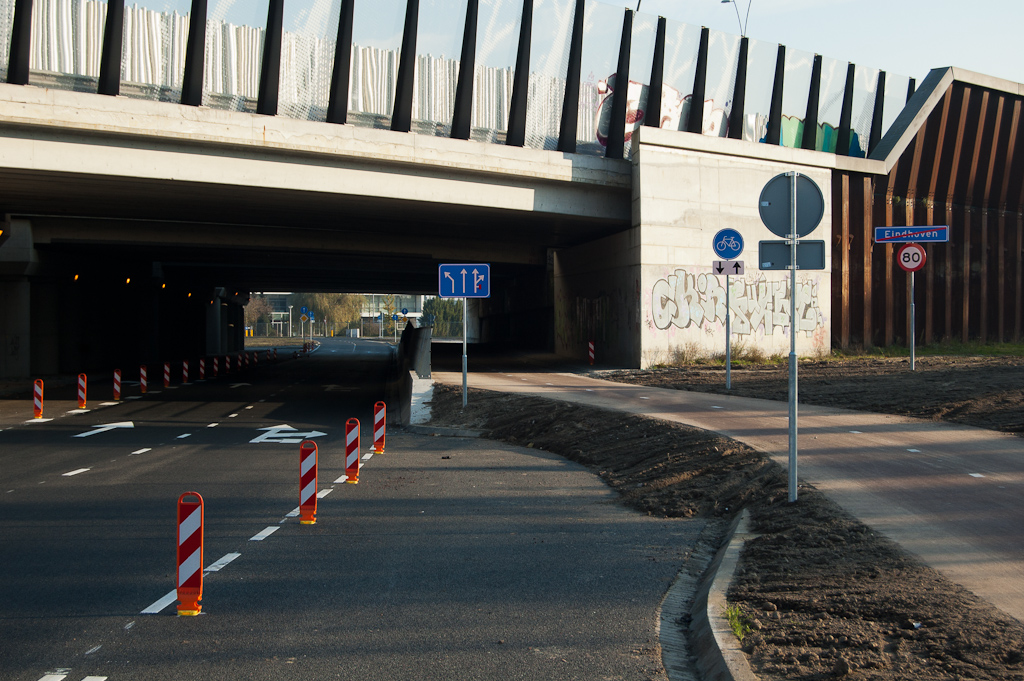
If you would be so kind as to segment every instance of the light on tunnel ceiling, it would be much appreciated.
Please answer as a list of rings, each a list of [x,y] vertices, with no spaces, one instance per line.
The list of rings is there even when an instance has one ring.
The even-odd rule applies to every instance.
[[[163,283],[161,287],[163,289],[167,288],[166,287],[166,283]]]
[[[191,296],[192,298],[192,294],[190,291],[188,294],[189,299]]]
[[[74,276],[74,281],[78,281],[79,280],[79,276],[80,275],[76,274]]]
[[[131,279],[129,276],[126,280],[126,285],[131,283]]]

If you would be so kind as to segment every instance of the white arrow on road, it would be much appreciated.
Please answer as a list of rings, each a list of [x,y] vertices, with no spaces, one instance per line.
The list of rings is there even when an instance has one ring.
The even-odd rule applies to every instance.
[[[250,441],[250,443],[266,443],[299,444],[305,440],[326,435],[326,433],[318,431],[300,432],[285,423],[277,426],[257,429],[265,432]]]
[[[112,430],[125,428],[130,429],[134,428],[133,422],[119,422],[117,423],[105,424],[93,426],[93,430],[78,434],[72,437],[87,437]]]

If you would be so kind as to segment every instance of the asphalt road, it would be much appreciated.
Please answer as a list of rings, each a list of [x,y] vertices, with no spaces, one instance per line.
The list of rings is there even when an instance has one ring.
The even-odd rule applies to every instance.
[[[657,624],[660,601],[704,524],[700,521],[651,519],[622,508],[591,472],[547,453],[474,440],[414,435],[391,429],[385,454],[365,459],[358,486],[336,482],[344,472],[344,422],[353,415],[362,421],[363,453],[368,453],[372,404],[383,396],[390,347],[379,342],[332,339],[310,357],[254,367],[246,373],[152,392],[143,397],[74,414],[71,388],[47,396],[45,422],[28,424],[32,404],[23,398],[0,401],[0,584],[0,678],[16,681],[127,679],[658,679]],[[201,616],[176,617],[174,603],[163,598],[175,587],[175,503],[186,490],[200,492],[205,502],[206,583]],[[290,513],[298,506],[298,444],[281,442],[315,431],[320,454],[318,523],[301,526]],[[125,386],[125,396],[138,396],[137,386]]]
[[[921,557],[923,561],[1007,613],[1024,621],[1024,486],[1024,438],[956,424],[800,404],[798,473],[801,481],[813,484],[853,515]],[[650,416],[722,433],[770,455],[784,467],[788,466],[788,404],[781,402],[623,384],[571,373],[531,370],[528,366],[499,372],[485,362],[483,370],[470,370],[469,383],[472,387],[529,394]],[[454,372],[434,372],[436,381],[460,385],[461,375]]]

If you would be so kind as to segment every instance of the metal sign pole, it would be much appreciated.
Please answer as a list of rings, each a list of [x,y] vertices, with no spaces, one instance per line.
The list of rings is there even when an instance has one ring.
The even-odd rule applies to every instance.
[[[916,327],[915,292],[915,271],[910,272],[910,304],[909,308],[910,320],[909,336],[910,358],[910,370],[915,372]]]
[[[463,382],[463,407],[465,408],[468,403],[468,369],[467,352],[468,330],[468,320],[467,306],[468,298],[463,298],[463,351],[462,360]]]
[[[797,484],[797,372],[796,349],[796,300],[797,243],[798,239],[797,226],[797,184],[799,173],[793,172],[789,174],[791,179],[791,195],[790,236],[791,249],[790,272],[790,325],[791,347],[789,358],[789,445],[788,498],[791,503],[798,499]]]
[[[726,315],[725,319],[726,333],[726,386],[727,390],[731,390],[731,330],[730,307],[730,276],[727,270],[726,277]]]

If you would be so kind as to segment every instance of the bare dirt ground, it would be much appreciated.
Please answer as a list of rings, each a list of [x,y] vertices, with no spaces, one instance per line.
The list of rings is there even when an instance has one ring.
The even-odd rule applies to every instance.
[[[750,508],[757,538],[747,543],[729,601],[740,608],[749,631],[742,642],[756,674],[762,679],[1024,679],[1024,625],[959,587],[854,519],[812,488],[802,487],[799,502],[788,504],[785,471],[756,451],[716,434],[652,419],[529,397],[473,390],[468,409],[462,410],[460,389],[437,386],[433,402],[434,424],[484,428],[490,438],[551,451],[591,467],[634,509],[661,516],[730,518],[743,507]],[[1024,362],[1019,358],[949,358],[922,358],[912,374],[903,360],[880,359],[800,363],[800,402],[948,420],[1012,432],[1024,432]],[[603,378],[680,389],[725,393],[723,369],[684,368],[602,373]],[[732,394],[786,400],[788,376],[786,366],[734,370]]]

